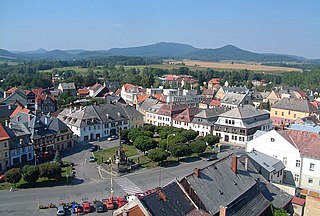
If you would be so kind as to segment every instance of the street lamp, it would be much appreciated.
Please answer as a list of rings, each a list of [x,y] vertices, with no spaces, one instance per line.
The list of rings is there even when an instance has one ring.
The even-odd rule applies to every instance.
[[[112,157],[109,157],[110,163],[110,176],[111,174],[110,183],[110,187],[111,197],[109,198],[113,199],[113,193],[114,195],[113,186],[113,180],[112,176],[113,178],[112,173],[113,161]]]

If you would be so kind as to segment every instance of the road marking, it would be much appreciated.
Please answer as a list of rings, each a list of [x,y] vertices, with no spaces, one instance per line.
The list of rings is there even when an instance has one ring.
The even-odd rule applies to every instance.
[[[126,177],[122,177],[124,178],[118,178],[113,180],[128,194],[132,194],[141,193],[144,192],[135,184],[129,179]]]

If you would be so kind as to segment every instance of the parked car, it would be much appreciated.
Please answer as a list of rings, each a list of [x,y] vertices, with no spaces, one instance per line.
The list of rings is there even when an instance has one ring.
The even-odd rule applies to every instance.
[[[90,156],[92,157],[89,157],[88,161],[91,162],[95,162],[96,160],[96,158],[94,156]]]
[[[111,136],[106,139],[109,141],[118,139],[118,136],[114,135]]]
[[[91,211],[91,204],[88,202],[83,202],[82,204],[84,213],[90,213]]]
[[[102,202],[100,201],[96,201],[95,204],[95,208],[98,213],[100,213],[104,212],[104,207]]]
[[[207,159],[207,161],[212,161],[217,159],[217,154],[212,154],[214,155],[210,155]]]
[[[100,149],[100,146],[99,145],[95,145],[89,149],[90,152],[94,152]]]
[[[106,207],[108,210],[112,210],[115,209],[114,203],[112,198],[108,199],[106,201]]]
[[[71,210],[73,214],[76,214],[77,213],[77,209],[81,206],[79,204],[75,203],[73,203],[71,207]]]
[[[128,202],[122,197],[118,197],[116,200],[116,202],[119,208],[120,208],[126,204]]]
[[[60,205],[58,206],[57,207],[57,216],[64,216],[66,214],[64,206]]]
[[[0,183],[3,183],[5,180],[5,176],[4,175],[0,175]]]

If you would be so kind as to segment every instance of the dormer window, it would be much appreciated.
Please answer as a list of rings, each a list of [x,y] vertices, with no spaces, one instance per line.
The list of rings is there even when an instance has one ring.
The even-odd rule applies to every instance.
[[[275,139],[273,138],[271,138],[271,142],[275,142]]]

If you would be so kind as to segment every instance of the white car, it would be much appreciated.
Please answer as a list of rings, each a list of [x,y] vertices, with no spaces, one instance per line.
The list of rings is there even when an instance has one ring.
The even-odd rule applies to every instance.
[[[114,135],[111,136],[106,139],[109,141],[118,139],[118,136]]]
[[[64,216],[66,212],[65,211],[64,206],[60,205],[61,206],[57,206],[57,216]]]

